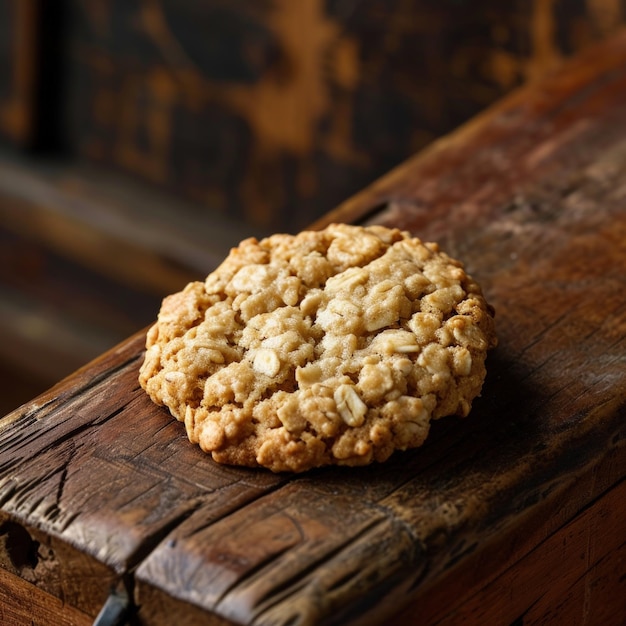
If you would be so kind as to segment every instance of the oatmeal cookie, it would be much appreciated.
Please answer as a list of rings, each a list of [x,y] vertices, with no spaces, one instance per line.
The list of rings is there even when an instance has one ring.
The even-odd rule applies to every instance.
[[[189,439],[221,463],[266,467],[274,471],[299,471],[330,464],[358,466],[385,460],[395,451],[421,446],[428,434],[430,421],[446,415],[466,416],[484,381],[486,352],[496,344],[492,308],[487,304],[477,283],[465,272],[461,264],[440,251],[435,243],[423,243],[406,232],[379,226],[359,227],[335,223],[322,231],[305,231],[295,236],[278,234],[259,241],[253,238],[243,241],[204,282],[192,282],[181,292],[164,299],[157,321],[148,332],[145,357],[138,380],[154,402],[164,406],[185,425]]]

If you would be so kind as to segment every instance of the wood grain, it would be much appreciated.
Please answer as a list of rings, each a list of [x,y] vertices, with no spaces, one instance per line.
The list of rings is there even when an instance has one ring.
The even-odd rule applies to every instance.
[[[6,513],[16,506],[23,513],[13,516],[33,541],[41,546],[46,543],[39,528],[43,525],[50,544],[46,556],[16,563],[5,543],[4,553],[0,560],[6,568],[71,603],[80,610],[95,616],[106,599],[109,591],[169,530],[191,514],[204,500],[216,520],[281,483],[281,478],[217,467],[217,472],[207,470],[200,450],[189,450],[177,425],[170,420],[164,420],[160,410],[147,404],[135,378],[144,337],[141,332],[133,340],[122,345],[53,389],[35,403],[8,415],[0,426],[3,482],[0,491],[5,535],[11,538]],[[79,546],[79,554],[58,555],[56,551]],[[58,565],[58,576],[49,577],[50,561]]]
[[[626,257],[625,173],[626,169],[626,32],[617,38],[516,94],[339,207],[326,220],[374,222],[406,228],[461,258],[495,305],[500,346],[489,356],[486,386],[467,420],[440,419],[422,449],[396,455],[384,465],[350,469],[327,468],[296,477],[218,466],[186,442],[183,427],[148,400],[136,383],[144,336],[139,333],[29,405],[7,416],[0,424],[0,505],[5,539],[0,549],[2,567],[46,589],[45,564],[54,563],[60,575],[50,593],[71,597],[76,608],[93,616],[111,584],[127,585],[132,592],[140,624],[166,624],[171,610],[180,611],[180,623],[283,625],[384,623],[406,606],[397,623],[409,623],[423,609],[425,623],[454,624],[456,614],[477,625],[496,618],[517,620],[570,619],[596,611],[609,620],[621,610],[626,444],[626,296],[623,288]],[[6,539],[10,532],[80,554],[41,559],[26,549],[18,559]],[[81,596],[82,577],[94,582],[88,600]],[[549,563],[561,567],[548,593]],[[495,600],[502,589],[514,595],[506,607]],[[100,571],[106,583],[98,587],[92,571]],[[509,583],[527,581],[519,591]]]
[[[624,80],[616,56],[608,53],[595,90],[588,82],[598,68],[590,55],[571,71],[550,77],[551,93],[561,95],[564,112],[560,120],[553,112],[559,105],[546,102],[545,86],[525,90],[367,190],[326,219],[354,219],[354,206],[363,200],[363,215],[388,192],[395,202],[372,221],[408,228],[424,238],[436,240],[462,258],[484,284],[497,309],[501,345],[489,365],[497,379],[483,393],[489,404],[481,406],[473,419],[430,446],[444,445],[431,469],[401,465],[404,477],[416,475],[388,493],[370,494],[371,485],[340,484],[364,496],[360,508],[380,507],[408,525],[417,542],[401,556],[370,558],[377,568],[393,562],[399,577],[424,584],[460,559],[469,547],[511,522],[504,513],[534,506],[573,482],[620,426],[618,418],[624,403],[624,302],[620,295],[626,231],[619,198],[612,199],[620,173],[624,170],[622,141],[614,133],[619,126],[611,114],[615,99]],[[291,607],[315,622],[323,611],[339,620],[332,602],[333,584],[320,575],[290,584],[289,573],[282,576],[284,560],[265,564],[266,552],[255,562],[262,572],[210,605],[227,617],[241,619],[241,611],[272,624],[273,615],[287,621]],[[331,552],[332,569],[345,577],[341,606],[349,605],[351,591],[358,597],[359,579],[370,574],[370,590],[376,589],[376,577],[361,569],[365,559],[357,540],[349,552],[353,570]],[[442,551],[425,566],[416,545],[432,546],[455,534],[454,528],[463,528],[463,541]],[[165,549],[154,551],[137,574],[155,580],[154,561],[169,565],[174,561]],[[195,545],[225,545],[217,527],[203,530]],[[585,84],[587,100],[579,101],[578,120],[566,102]],[[599,492],[571,493],[570,507],[582,506]],[[606,109],[581,128],[590,102],[596,108],[601,101]],[[275,581],[269,603],[253,588]],[[597,431],[600,417],[613,425],[602,433]],[[385,546],[383,538],[369,537],[368,545]],[[162,585],[177,577],[171,572],[160,576]],[[295,602],[304,595],[309,599],[305,610]],[[612,134],[597,131],[602,122],[608,125]],[[328,514],[320,504],[318,516],[326,520]],[[595,452],[588,437],[598,437]],[[480,524],[470,532],[470,518]],[[509,417],[503,423],[494,419],[499,415]],[[325,598],[320,607],[311,598]],[[376,488],[385,485],[377,475]],[[338,540],[345,534],[337,528]]]
[[[462,546],[457,555],[457,561],[445,575],[424,586],[405,609],[388,621],[391,626],[410,625],[418,613],[422,624],[484,624],[486,609],[490,623],[513,624],[527,614],[533,614],[540,623],[547,623],[564,610],[562,599],[571,596],[570,571],[584,571],[575,581],[576,586],[584,580],[587,598],[598,604],[605,602],[603,610],[617,614],[623,610],[623,563],[622,559],[624,516],[617,494],[623,492],[623,477],[626,473],[626,455],[620,445],[565,487],[555,484],[548,497],[537,502],[513,523],[488,537],[485,541]],[[589,541],[573,550],[570,531],[573,526],[589,535]],[[605,551],[604,563],[594,564],[589,547],[594,541]],[[618,575],[606,580],[592,571],[596,566],[598,570],[611,569]],[[581,492],[591,503],[577,515]],[[585,614],[559,623],[584,623]],[[607,513],[607,507],[597,504],[608,500],[615,503],[614,509]],[[551,577],[549,584],[539,585],[534,582],[547,575]],[[595,619],[587,614],[588,623],[612,623]],[[612,516],[613,528],[607,526],[605,518]],[[602,586],[603,593],[596,598],[596,586]],[[515,602],[502,602],[516,593]],[[487,596],[499,598],[488,604]],[[582,608],[579,604],[573,607],[575,611]]]
[[[521,619],[524,624],[619,624],[626,614],[626,582],[624,578],[624,559],[626,555],[626,545],[622,502],[626,494],[626,482],[622,481],[618,486],[587,508],[573,521],[565,525],[561,532],[551,536],[524,556],[517,567],[511,568],[480,590],[478,594],[435,622],[440,626],[489,623],[512,624]],[[558,571],[558,582],[554,577]]]
[[[19,578],[0,568],[0,622],[5,626],[18,626],[22,624],[28,624],[32,626],[48,626],[52,623],[56,626],[90,626],[93,622],[93,618],[77,610],[57,597],[43,591],[38,587]]]
[[[130,4],[105,0],[87,0],[69,5],[67,142],[83,159],[118,169],[201,203],[207,213],[232,213],[248,223],[273,230],[298,230],[430,142],[450,131],[520,84],[544,75],[567,56],[614,31],[624,20],[623,8],[614,0],[531,1],[509,5],[495,0],[482,0],[480,11],[471,0],[435,3],[416,0],[369,2],[306,0],[241,0],[231,5],[220,0],[139,0]]]

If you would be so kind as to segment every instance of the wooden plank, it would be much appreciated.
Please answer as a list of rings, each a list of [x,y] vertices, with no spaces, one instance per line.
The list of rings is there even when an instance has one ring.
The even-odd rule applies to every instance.
[[[70,605],[56,597],[43,591],[38,587],[27,582],[23,578],[13,575],[0,567],[0,622],[5,626],[14,626],[24,624],[32,626],[48,626],[53,623],[57,626],[90,626],[93,622],[93,617],[80,612]]]
[[[93,560],[81,550],[73,548],[69,543],[57,540],[48,533],[7,518],[4,513],[0,511],[0,568],[3,574],[2,584],[2,594],[14,596],[15,624],[30,624],[31,617],[43,621],[46,612],[39,616],[40,604],[44,604],[48,598],[52,599],[52,605],[47,607],[48,616],[57,613],[63,617],[63,605],[68,604],[67,618],[78,620],[94,619],[106,601],[110,591],[120,583],[120,578],[101,562]],[[33,601],[33,616],[24,611],[24,604]],[[30,587],[34,587],[40,592],[34,598],[30,598]]]
[[[613,501],[623,489],[623,477],[626,473],[626,455],[623,450],[626,442],[623,441],[597,464],[580,473],[579,477],[564,488],[560,485],[554,486],[549,495],[536,503],[512,525],[493,532],[486,542],[464,542],[456,546],[450,571],[423,587],[407,607],[389,621],[390,626],[410,625],[417,613],[423,625],[439,625],[443,622],[459,623],[459,613],[465,614],[464,624],[484,624],[478,607],[485,604],[485,594],[498,589],[503,598],[508,598],[513,586],[518,596],[512,610],[505,615],[500,602],[497,615],[490,616],[490,620],[499,623],[515,623],[516,618],[541,606],[547,611],[558,603],[559,594],[565,596],[568,592],[567,585],[562,584],[571,571],[579,569],[584,562],[590,583],[598,578],[591,571],[597,566],[592,563],[586,546],[577,551],[568,549],[560,554],[557,562],[552,561],[552,591],[548,595],[546,585],[533,584],[533,578],[544,573],[544,562],[555,544],[565,546],[573,524],[598,535],[598,542],[619,544],[616,549],[606,551],[602,567],[622,569],[619,545],[623,539],[623,510],[619,505],[615,507],[613,529],[604,523],[605,507],[597,505],[599,501]],[[610,582],[615,598],[623,598],[618,586],[624,581],[618,579]],[[578,513],[581,492],[591,504]],[[619,602],[607,601],[607,610],[620,609]],[[526,585],[509,583],[512,577],[525,578]],[[579,623],[574,619],[563,623]]]
[[[317,489],[318,481],[293,482],[277,492],[276,497],[268,496],[214,524],[208,525],[201,520],[202,513],[182,525],[172,536],[173,542],[161,547],[142,564],[138,576],[140,581],[170,581],[164,589],[172,595],[191,604],[214,608],[211,612],[237,623],[249,623],[256,619],[267,620],[266,610],[272,613],[278,598],[281,609],[280,621],[288,622],[299,615],[314,623],[322,620],[328,611],[338,612],[350,601],[362,599],[359,592],[369,587],[381,587],[403,579],[411,562],[410,554],[420,551],[413,543],[409,530],[398,520],[391,518],[369,497],[366,480],[359,481],[364,499],[355,507],[355,488]],[[138,604],[150,607],[150,591],[144,596],[145,585],[140,585]],[[162,617],[151,613],[142,616],[146,623],[160,623]],[[184,581],[184,590],[174,580]]]
[[[591,623],[596,624],[619,624],[626,614],[625,572],[626,540],[624,533],[623,499],[626,495],[626,482],[622,480],[620,484],[586,509],[558,533],[553,534],[531,551],[513,568],[509,568],[453,610],[443,604],[438,608],[439,618],[424,620],[425,624],[435,623],[439,626],[452,626],[460,623],[469,625],[490,623],[505,624],[517,623],[550,625]],[[417,604],[401,618],[397,618],[397,623],[410,623],[410,617],[418,611],[425,618],[424,608],[432,610],[433,605],[424,597],[426,607]]]
[[[483,283],[496,308],[501,345],[490,359],[491,377],[470,421],[445,425],[418,455],[393,461],[386,467],[400,484],[390,485],[378,476],[367,482],[331,475],[332,492],[360,494],[358,510],[382,507],[391,519],[404,523],[415,543],[397,551],[385,549],[387,533],[369,535],[364,543],[333,525],[337,543],[348,536],[356,542],[344,551],[318,549],[314,555],[299,557],[300,575],[291,574],[287,564],[314,539],[305,534],[299,545],[276,557],[268,550],[248,558],[252,576],[242,574],[217,597],[201,591],[218,583],[195,586],[176,569],[168,569],[184,557],[201,560],[222,579],[230,572],[226,547],[221,560],[204,553],[204,546],[224,546],[229,527],[227,520],[208,528],[200,523],[193,539],[194,516],[180,529],[188,541],[156,549],[138,569],[139,595],[147,582],[224,618],[286,624],[295,611],[308,620],[341,619],[341,624],[373,611],[390,591],[382,582],[404,580],[404,594],[391,595],[396,607],[418,588],[439,577],[463,558],[463,549],[503,529],[528,509],[568,488],[603,455],[618,445],[626,388],[624,354],[626,325],[622,292],[626,223],[618,191],[620,175],[625,169],[626,118],[619,102],[626,85],[622,63],[625,37],[551,78],[549,98],[544,85],[531,87],[349,201],[324,221],[352,220],[378,205],[384,194],[396,201],[369,221],[410,229],[424,238],[436,240],[464,260]],[[318,481],[298,481],[299,502],[330,479],[325,473]],[[576,493],[570,490],[570,512],[584,507],[598,492]],[[381,579],[365,567],[372,545],[383,555],[375,560]],[[333,594],[336,577],[343,577],[340,619]],[[265,520],[269,518],[277,493],[265,499]],[[318,523],[329,518],[322,504],[313,514]],[[378,610],[381,618],[393,605]],[[254,520],[246,528],[254,535]]]
[[[95,616],[107,597],[110,587],[137,564],[152,547],[152,542],[163,536],[205,501],[215,520],[278,485],[282,478],[218,467],[206,468],[201,452],[183,444],[182,434],[170,420],[163,421],[160,410],[148,406],[136,380],[136,372],[144,336],[141,332],[129,343],[123,344],[54,388],[35,403],[10,414],[0,423],[0,445],[2,450],[0,491],[1,515],[5,524],[15,524],[41,545],[48,536],[52,545],[47,559],[39,559],[29,572],[29,579],[58,597],[65,598],[81,611]],[[0,553],[0,563],[22,576],[24,570],[13,562],[6,543]],[[51,580],[48,574],[52,562],[59,575]],[[74,552],[69,556],[62,553],[63,546]]]
[[[0,76],[0,136],[21,148],[27,146],[33,141],[35,133],[37,62],[37,32],[39,15],[41,10],[38,0],[11,0],[0,5],[0,66],[3,70]]]
[[[186,442],[182,427],[149,400],[136,384],[144,337],[141,332],[43,396],[0,421],[0,505],[4,522],[19,525],[31,538],[38,532],[83,554],[73,565],[60,559],[58,570],[85,576],[100,567],[113,583],[132,573],[139,622],[159,624],[164,615],[149,607],[193,606],[180,620],[188,625],[204,613],[215,623],[289,624],[383,622],[448,577],[468,576],[467,563],[489,555],[494,570],[506,575],[506,562],[522,562],[539,546],[606,493],[615,515],[604,523],[605,503],[572,529],[602,524],[608,540],[587,568],[615,589],[615,559],[620,557],[619,531],[625,518],[622,496],[609,494],[624,477],[626,382],[626,296],[623,289],[626,246],[623,175],[626,171],[626,33],[547,80],[529,87],[344,205],[328,219],[368,219],[409,229],[463,259],[496,307],[500,345],[489,358],[487,383],[468,420],[438,420],[422,449],[395,455],[387,464],[365,468],[329,468],[294,477],[219,466]],[[529,539],[502,551],[503,541],[521,529],[529,531]],[[62,577],[57,592],[71,591],[69,577]],[[382,202],[386,206],[374,217],[366,215]],[[5,543],[2,563],[13,562]],[[45,585],[43,573],[35,572],[36,584]],[[90,615],[96,606],[76,605]]]

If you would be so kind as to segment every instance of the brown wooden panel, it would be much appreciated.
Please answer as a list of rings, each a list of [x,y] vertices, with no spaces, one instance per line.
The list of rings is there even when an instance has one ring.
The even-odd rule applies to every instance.
[[[88,0],[70,3],[68,82],[70,96],[67,120],[70,146],[81,156],[108,167],[115,167],[201,203],[209,212],[228,213],[252,224],[275,230],[297,230],[436,138],[454,128],[516,86],[545,74],[566,56],[613,31],[624,21],[624,9],[616,0],[502,3],[497,0],[446,0],[436,3],[423,0],[393,0],[358,2],[335,0],[221,1],[138,0],[134,2]]]
[[[484,623],[486,606],[491,604],[491,615],[501,615],[502,622],[524,615],[524,623],[533,624],[595,623],[618,624],[626,614],[626,583],[624,579],[624,558],[626,554],[626,542],[624,536],[624,521],[621,502],[626,494],[626,483],[622,482],[621,486],[592,506],[573,522],[565,527],[558,537],[553,537],[526,557],[515,572],[509,572],[488,588],[481,592],[480,602],[469,603],[441,624],[468,623]],[[562,572],[558,579],[554,581],[554,570]],[[528,589],[535,590],[532,598],[528,598]]]
[[[26,145],[33,140],[35,121],[35,91],[37,76],[37,28],[39,9],[38,0],[6,0],[0,3],[0,137],[20,146]]]
[[[70,605],[56,597],[43,591],[36,586],[27,582],[22,578],[11,574],[0,567],[0,622],[5,626],[19,626],[26,623],[32,626],[49,626],[53,624],[57,626],[90,626],[93,622],[93,617],[80,612]]]
[[[7,392],[0,394],[0,413],[4,414],[37,394],[151,321],[162,297],[181,288],[190,280],[202,278],[219,263],[228,250],[248,234],[240,225],[226,218],[201,221],[197,207],[139,185],[74,164],[30,161],[4,155],[0,159],[0,362],[6,372]]]
[[[14,595],[13,612],[8,612],[9,624],[30,624],[32,619],[43,625],[57,613],[61,619],[65,612],[69,623],[84,623],[89,617],[93,620],[120,579],[115,572],[100,562],[93,560],[81,550],[76,550],[67,542],[58,540],[34,527],[24,526],[9,519],[0,511],[0,570],[2,574],[0,581],[1,595]],[[31,601],[33,610],[32,616],[25,609]],[[68,612],[63,611],[63,604],[68,604]],[[52,605],[41,607],[49,599]],[[29,592],[32,587],[36,589],[34,595]]]
[[[578,491],[595,490],[584,478],[556,497],[538,504],[539,509],[523,523],[493,538],[487,545],[473,548],[472,553],[454,572],[427,586],[409,606],[389,622],[391,626],[399,626],[413,623],[414,615],[420,615],[420,624],[444,626],[459,624],[576,624],[580,623],[617,624],[626,612],[626,594],[624,590],[624,512],[620,501],[624,496],[625,485],[623,481],[584,510],[573,520],[565,524]],[[623,476],[626,469],[626,455],[621,451],[601,467],[595,467],[590,477],[605,475],[609,465],[620,459],[619,475]]]

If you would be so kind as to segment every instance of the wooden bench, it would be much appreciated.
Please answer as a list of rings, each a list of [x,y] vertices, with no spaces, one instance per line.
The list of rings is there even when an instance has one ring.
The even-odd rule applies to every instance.
[[[423,448],[395,455],[387,464],[359,469],[321,469],[296,477],[216,465],[186,440],[183,427],[150,401],[136,383],[145,336],[140,332],[0,421],[0,623],[89,625],[106,604],[108,613],[99,623],[111,623],[117,605],[138,624],[438,624],[624,624],[626,612],[626,32],[570,62],[542,81],[525,87],[404,164],[327,215],[316,227],[335,221],[392,225],[407,229],[463,260],[496,308],[500,346],[489,356],[487,382],[468,419],[446,418],[436,422]]]

